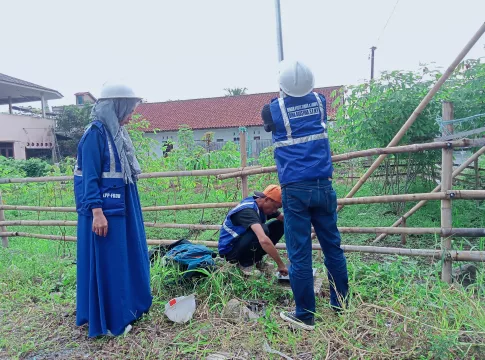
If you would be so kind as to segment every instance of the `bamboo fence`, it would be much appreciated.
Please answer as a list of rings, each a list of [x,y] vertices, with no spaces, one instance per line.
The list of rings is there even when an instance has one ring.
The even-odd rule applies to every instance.
[[[485,228],[452,228],[451,201],[457,199],[472,200],[485,199],[485,190],[452,190],[452,180],[474,161],[477,169],[477,158],[485,152],[485,139],[469,139],[397,146],[402,137],[471,48],[485,31],[485,22],[423,99],[386,148],[364,150],[332,156],[332,160],[336,162],[375,155],[379,156],[345,198],[338,200],[339,210],[345,205],[413,201],[421,201],[390,227],[339,227],[341,233],[380,234],[415,234],[419,235],[432,234],[442,236],[441,249],[416,249],[385,247],[342,245],[343,251],[410,256],[420,256],[443,260],[442,280],[451,283],[451,272],[452,261],[470,261],[485,262],[485,251],[460,251],[451,249],[451,236],[485,237]],[[377,196],[354,198],[352,197],[383,161],[388,154],[407,153],[433,150],[442,149],[442,184],[429,193]],[[76,237],[7,231],[7,226],[76,226],[76,221],[56,221],[52,220],[40,221],[27,220],[7,221],[5,217],[5,211],[17,210],[28,211],[75,212],[73,207],[43,207],[37,206],[3,205],[0,192],[0,235],[4,247],[8,245],[8,237],[17,237],[76,242]],[[237,168],[185,171],[158,172],[140,175],[140,179],[192,176],[217,176],[219,180],[241,177],[242,181],[242,196],[248,196],[248,186],[247,177],[251,175],[275,172],[277,167],[246,167],[247,157],[245,146],[245,131],[241,131],[241,167]],[[420,228],[398,227],[429,200],[441,200],[441,226],[437,228]],[[144,207],[142,211],[183,210],[233,207],[237,203],[211,203]],[[195,230],[218,230],[220,225],[184,224],[172,224],[152,222],[146,222],[145,227],[186,229]],[[483,147],[453,172],[453,148]],[[64,181],[72,181],[72,176],[55,177],[0,179],[0,184]],[[165,240],[147,239],[149,245],[171,245],[175,240]],[[452,117],[452,105],[446,102],[443,106],[443,114]],[[217,247],[217,241],[199,242],[211,247]],[[312,250],[321,250],[320,245],[313,243]],[[285,249],[285,244],[276,244],[277,249]],[[479,177],[474,182],[479,182]]]
[[[428,257],[436,259],[442,259],[444,254],[440,249],[414,249],[383,247],[348,245],[340,245],[345,252],[356,252],[395,255]],[[462,261],[485,262],[485,251],[451,250],[444,255],[454,261]],[[22,232],[9,232],[5,233],[0,233],[2,235],[13,237],[32,238],[58,241],[75,242],[77,241],[76,237],[71,236],[34,234]],[[178,240],[169,240],[147,239],[147,245],[171,245]],[[206,247],[217,248],[218,244],[214,241],[193,241],[193,243],[208,246]],[[286,250],[286,244],[278,243],[275,247],[280,250]],[[312,250],[322,251],[319,244],[312,244]]]
[[[420,201],[418,205],[431,200],[442,201],[442,218],[441,227],[437,228],[381,227],[339,227],[340,233],[365,234],[399,234],[403,237],[410,234],[420,235],[431,234],[442,237],[441,249],[414,249],[368,246],[360,246],[342,245],[343,249],[348,252],[362,252],[371,253],[429,257],[443,260],[442,281],[451,282],[451,261],[485,261],[485,252],[477,251],[459,251],[451,249],[451,236],[476,237],[485,237],[485,228],[453,228],[451,218],[451,203],[455,200],[476,200],[485,199],[485,190],[451,190],[451,179],[458,174],[472,162],[485,152],[485,145],[461,166],[453,172],[453,148],[477,146],[483,145],[485,139],[473,140],[465,139],[451,142],[419,144],[381,149],[374,149],[339,155],[336,159],[348,159],[368,156],[369,154],[413,152],[437,149],[442,149],[443,154],[442,167],[442,186],[428,193],[360,197],[338,199],[339,206],[347,205],[415,201]],[[65,241],[76,241],[76,237],[70,236],[54,235],[7,231],[7,227],[18,226],[33,226],[37,227],[50,226],[64,227],[77,225],[77,221],[59,220],[5,220],[5,211],[18,210],[27,211],[76,212],[75,208],[67,207],[43,207],[37,206],[3,205],[0,200],[0,235],[4,246],[8,246],[8,237],[18,237]],[[155,206],[141,208],[144,212],[155,211],[230,208],[236,206],[234,201],[224,203],[213,203]],[[220,230],[220,225],[185,224],[146,222],[144,226],[154,228],[166,228],[205,231],[216,231]],[[215,169],[210,171],[196,172],[179,172],[153,173],[143,178],[152,178],[173,176],[179,174],[186,176],[214,176],[221,175],[227,177],[234,175],[234,169]],[[247,176],[256,171],[260,173],[265,168],[257,168],[249,169],[242,165],[237,171],[237,176]],[[16,179],[20,182],[38,182],[59,181],[59,177],[53,178]],[[152,240],[148,239],[147,244],[169,244],[174,240]],[[13,179],[1,179],[0,184],[14,183]],[[218,242],[204,242],[207,246],[216,247]],[[247,180],[243,189],[243,195],[248,195]],[[312,244],[312,249],[321,251],[319,244]],[[278,244],[277,249],[285,249],[285,244]],[[244,164],[244,155],[240,160]]]
[[[443,142],[434,142],[382,148],[377,148],[352,152],[332,156],[332,162],[336,163],[353,159],[366,157],[374,155],[406,153],[412,153],[447,148],[451,147],[455,148],[474,147],[485,146],[485,139],[462,139],[462,140]],[[220,180],[224,180],[238,177],[275,172],[277,171],[276,166],[271,166],[269,167],[258,167],[241,169],[234,172],[224,173],[216,177]]]

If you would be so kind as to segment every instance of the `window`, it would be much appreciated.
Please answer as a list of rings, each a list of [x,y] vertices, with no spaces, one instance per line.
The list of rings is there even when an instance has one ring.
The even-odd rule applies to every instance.
[[[13,144],[14,143],[0,142],[0,156],[2,156],[8,158],[12,158],[14,157]]]
[[[216,142],[224,142],[224,139],[217,139]]]
[[[260,136],[254,136],[254,140],[260,140]]]
[[[76,97],[76,101],[77,105],[83,105],[84,103],[84,97],[81,95],[77,95]]]

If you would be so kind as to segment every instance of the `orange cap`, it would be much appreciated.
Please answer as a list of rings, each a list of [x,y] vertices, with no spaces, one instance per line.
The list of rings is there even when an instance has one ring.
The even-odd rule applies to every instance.
[[[254,192],[256,196],[262,198],[267,197],[281,204],[282,200],[281,187],[277,185],[272,184],[272,185],[267,186],[265,190],[262,192],[258,192],[256,191]]]

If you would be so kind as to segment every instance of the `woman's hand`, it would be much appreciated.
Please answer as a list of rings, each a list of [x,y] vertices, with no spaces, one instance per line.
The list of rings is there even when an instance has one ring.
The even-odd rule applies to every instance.
[[[106,237],[108,232],[108,223],[106,217],[105,217],[101,208],[95,208],[97,209],[92,209],[93,215],[93,221],[92,230],[95,234],[99,236]]]

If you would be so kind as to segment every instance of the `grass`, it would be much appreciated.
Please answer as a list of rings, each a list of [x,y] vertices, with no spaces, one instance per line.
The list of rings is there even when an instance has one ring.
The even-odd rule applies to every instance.
[[[294,330],[279,318],[279,311],[294,308],[291,292],[280,286],[271,276],[247,279],[233,266],[225,264],[211,275],[183,285],[176,285],[180,275],[174,268],[156,263],[151,272],[154,304],[149,314],[139,321],[127,337],[88,339],[86,327],[75,327],[75,289],[76,283],[75,244],[31,239],[14,238],[10,240],[10,248],[0,248],[0,359],[203,359],[214,353],[225,353],[235,359],[280,359],[279,355],[270,354],[264,350],[264,343],[294,359],[480,359],[485,357],[485,273],[480,265],[476,283],[465,289],[459,284],[449,286],[439,281],[440,262],[414,258],[361,254],[348,254],[351,295],[349,307],[339,316],[328,307],[328,284],[324,283],[322,296],[317,297],[317,326],[314,332]],[[235,200],[240,192],[236,186],[213,187],[206,192],[207,178],[183,180],[179,183],[165,179],[144,181],[139,185],[143,205],[229,201]],[[2,191],[7,204],[73,206],[70,184],[3,186]],[[344,226],[388,226],[397,219],[385,204],[346,206],[339,215],[339,225]],[[235,324],[221,315],[224,307],[231,298],[246,300],[260,299],[267,302],[266,310],[258,321]],[[225,215],[224,209],[148,213],[145,221],[219,224]],[[165,304],[171,297],[196,293],[197,311],[190,323],[183,325],[172,324],[163,313]],[[458,227],[484,227],[484,213],[474,202],[454,201],[453,224]],[[215,240],[218,236],[211,231],[201,232],[173,229],[147,229],[148,237],[175,239],[183,237],[202,240]],[[429,202],[417,215],[409,219],[408,226],[426,226],[439,227],[440,219],[438,202]],[[75,214],[62,214],[7,211],[6,219],[58,219],[75,220]],[[425,248],[439,248],[440,239],[433,236],[408,236],[408,247]],[[73,235],[75,228],[47,228],[13,227],[8,230]],[[454,247],[484,250],[483,239],[468,240],[454,238]],[[368,235],[343,234],[343,244],[367,244],[372,240]],[[252,178],[251,189],[260,189],[275,179],[271,174]],[[389,246],[400,246],[399,236],[388,236],[383,243]],[[346,184],[335,184],[340,197],[349,190]],[[372,186],[364,186],[358,196],[372,195]],[[319,255],[315,253],[315,265],[323,272]]]

